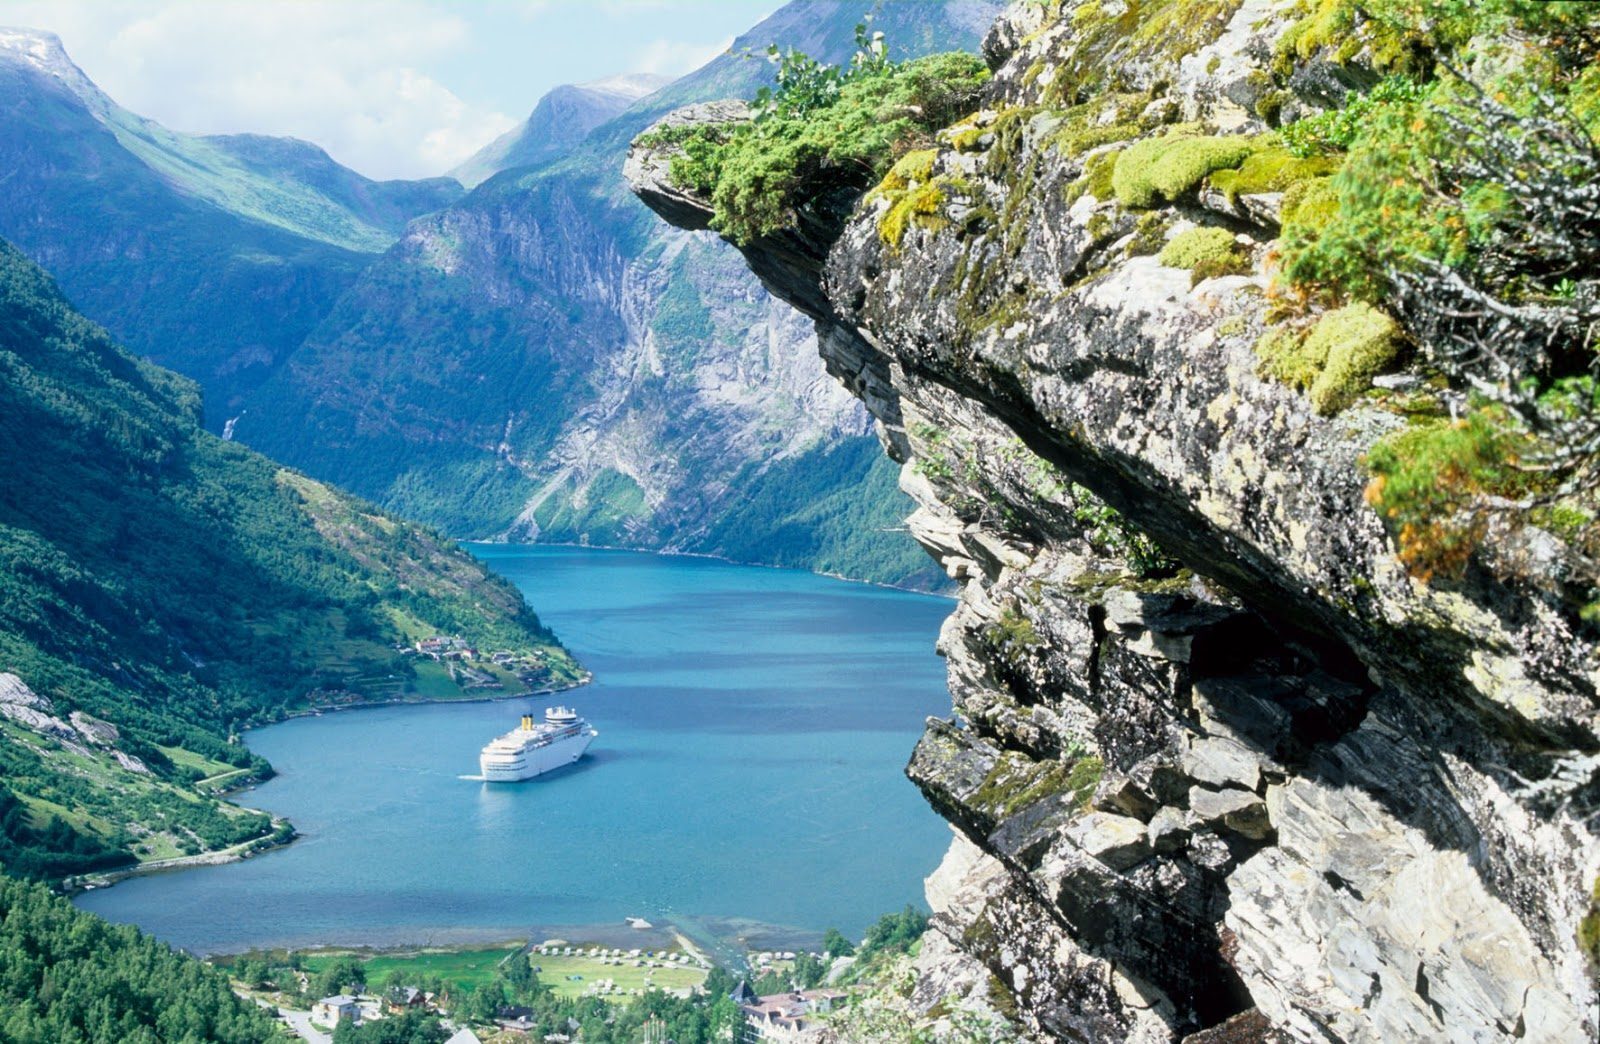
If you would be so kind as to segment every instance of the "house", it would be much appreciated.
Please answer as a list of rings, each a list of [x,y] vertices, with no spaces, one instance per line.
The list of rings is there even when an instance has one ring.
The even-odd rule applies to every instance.
[[[835,1009],[846,999],[846,993],[833,990],[810,990],[757,997],[753,1002],[740,1002],[740,1007],[746,1017],[746,1040],[782,1044],[806,1044],[820,1039],[824,1026],[819,1016]],[[741,983],[743,993],[748,994],[748,988]]]
[[[405,987],[403,990],[389,992],[386,999],[387,1006],[391,1013],[402,1013],[410,1009],[425,1008],[427,1000],[426,995],[420,990],[414,987]]]
[[[311,1017],[313,1021],[328,1025],[332,1025],[342,1021],[359,1022],[360,1010],[356,997],[346,995],[336,995],[321,999],[312,1006]]]
[[[535,1013],[531,1007],[509,1005],[499,1007],[496,1011],[494,1020],[497,1025],[506,1030],[516,1030],[525,1032],[531,1028]]]
[[[470,1028],[461,1028],[444,1043],[447,1044],[482,1044],[480,1039]]]

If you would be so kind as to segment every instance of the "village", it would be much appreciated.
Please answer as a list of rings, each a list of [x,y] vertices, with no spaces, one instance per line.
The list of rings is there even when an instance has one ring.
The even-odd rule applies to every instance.
[[[713,988],[733,1002],[743,1016],[737,1038],[730,1027],[719,1038],[733,1044],[811,1044],[821,1039],[826,1024],[821,1017],[840,1008],[850,997],[844,988],[805,988],[796,968],[831,966],[836,972],[848,969],[854,958],[788,951],[766,951],[747,954],[751,977],[731,978],[695,948],[643,949],[571,944],[561,939],[535,945],[479,950],[438,950],[395,955],[374,954],[358,961],[351,951],[332,951],[303,956],[281,970],[292,976],[288,990],[269,988],[277,983],[237,982],[236,990],[275,1012],[296,1037],[314,1044],[334,1044],[341,1027],[363,1027],[393,1019],[438,1018],[450,1044],[576,1044],[587,1039],[575,1017],[553,1032],[541,1032],[537,1009],[525,1003],[496,1004],[489,1011],[474,1001],[470,985],[494,981],[514,958],[525,956],[534,981],[553,998],[598,998],[624,1004],[656,992],[682,998],[720,999],[707,996]],[[343,980],[338,991],[305,1003],[318,987]],[[247,960],[232,965],[236,976],[254,977]],[[641,1041],[669,1044],[670,1036],[653,1036],[646,1025]],[[763,994],[756,991],[781,982],[793,987]],[[367,980],[383,975],[381,987]]]
[[[464,691],[506,689],[508,674],[520,685],[531,689],[547,681],[551,673],[544,654],[538,651],[518,652],[507,650],[494,651],[483,655],[460,635],[437,635],[420,639],[410,645],[397,645],[395,651],[444,665],[450,676]]]

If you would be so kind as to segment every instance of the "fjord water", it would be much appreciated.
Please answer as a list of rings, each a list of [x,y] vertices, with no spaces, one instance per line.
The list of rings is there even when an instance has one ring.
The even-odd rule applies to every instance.
[[[320,944],[385,945],[516,937],[575,926],[617,926],[628,915],[673,922],[702,937],[806,940],[830,925],[857,936],[877,915],[921,899],[921,879],[935,867],[950,834],[901,772],[925,718],[949,707],[934,641],[948,601],[791,571],[739,566],[702,559],[571,548],[478,545],[471,550],[521,587],[544,620],[596,675],[596,683],[559,696],[486,703],[395,706],[297,719],[250,732],[248,745],[271,760],[280,775],[237,800],[292,818],[304,837],[288,848],[241,863],[136,878],[80,897],[78,905],[199,953]],[[554,702],[571,702],[600,732],[580,764],[520,785],[468,781],[483,743]]]

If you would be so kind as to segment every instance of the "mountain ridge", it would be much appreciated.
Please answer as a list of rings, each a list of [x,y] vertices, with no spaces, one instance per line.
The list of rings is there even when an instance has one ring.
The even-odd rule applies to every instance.
[[[829,557],[829,570],[890,583],[937,586],[942,580],[895,530],[909,506],[880,460],[856,448],[872,444],[866,415],[828,374],[791,311],[771,303],[715,237],[680,235],[658,226],[625,190],[619,173],[627,142],[658,114],[688,98],[752,93],[772,76],[767,43],[806,48],[829,60],[848,61],[864,9],[830,0],[789,3],[698,71],[640,100],[556,160],[496,173],[452,206],[418,221],[363,277],[278,374],[253,397],[236,436],[395,508],[462,535],[597,542],[728,555],[743,560],[809,566],[823,544],[854,548]],[[784,466],[806,474],[813,494],[865,483],[872,491],[874,524],[848,527],[819,518],[823,531],[801,537],[791,522],[807,516],[807,505],[783,492],[800,484],[766,481],[767,504],[741,513],[732,484]],[[999,6],[984,2],[882,6],[874,25],[908,53],[978,41],[956,30]],[[784,534],[763,551],[721,523],[735,514],[772,520]],[[450,319],[423,329],[409,317],[429,313]],[[831,469],[824,490],[810,482],[817,468]]]

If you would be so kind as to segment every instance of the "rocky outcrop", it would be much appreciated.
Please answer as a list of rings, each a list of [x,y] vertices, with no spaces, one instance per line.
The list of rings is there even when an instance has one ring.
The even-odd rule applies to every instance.
[[[941,874],[933,930],[958,983],[985,967],[1026,1032],[1041,1040],[1584,1040],[1596,1034],[1595,971],[1577,938],[1600,866],[1600,664],[1594,639],[1559,596],[1559,578],[1508,580],[1484,570],[1430,587],[1404,573],[1380,519],[1363,503],[1362,453],[1404,418],[1369,397],[1331,418],[1259,372],[1253,346],[1267,324],[1270,255],[1283,197],[1272,191],[1229,196],[1191,184],[1139,214],[1119,205],[1106,185],[1106,157],[1151,129],[1182,119],[1223,135],[1262,131],[1262,82],[1291,9],[1271,0],[1198,4],[1179,21],[1136,34],[1103,7],[1051,21],[1038,4],[1018,3],[984,44],[995,73],[986,109],[942,135],[930,175],[944,188],[938,211],[889,234],[890,193],[802,211],[795,228],[741,248],[768,289],[813,317],[830,369],[867,402],[916,502],[911,531],[961,585],[960,602],[940,634],[954,705],[951,720],[931,721],[907,772],[960,833],[957,884]],[[636,193],[675,223],[704,228],[709,206],[669,184],[664,156],[636,153],[628,168]],[[1161,262],[1161,245],[1195,226],[1227,230],[1243,263],[1210,277]],[[1307,61],[1276,106],[1312,106],[1362,69]],[[1115,70],[1119,111],[1086,116],[1069,79]],[[941,974],[924,967],[931,1007]]]
[[[41,736],[58,741],[68,750],[81,756],[91,756],[91,748],[102,748],[123,768],[136,773],[148,775],[150,771],[142,760],[117,748],[121,731],[114,725],[80,711],[74,711],[69,715],[70,723],[57,716],[52,701],[35,693],[15,674],[0,672],[0,715]]]

